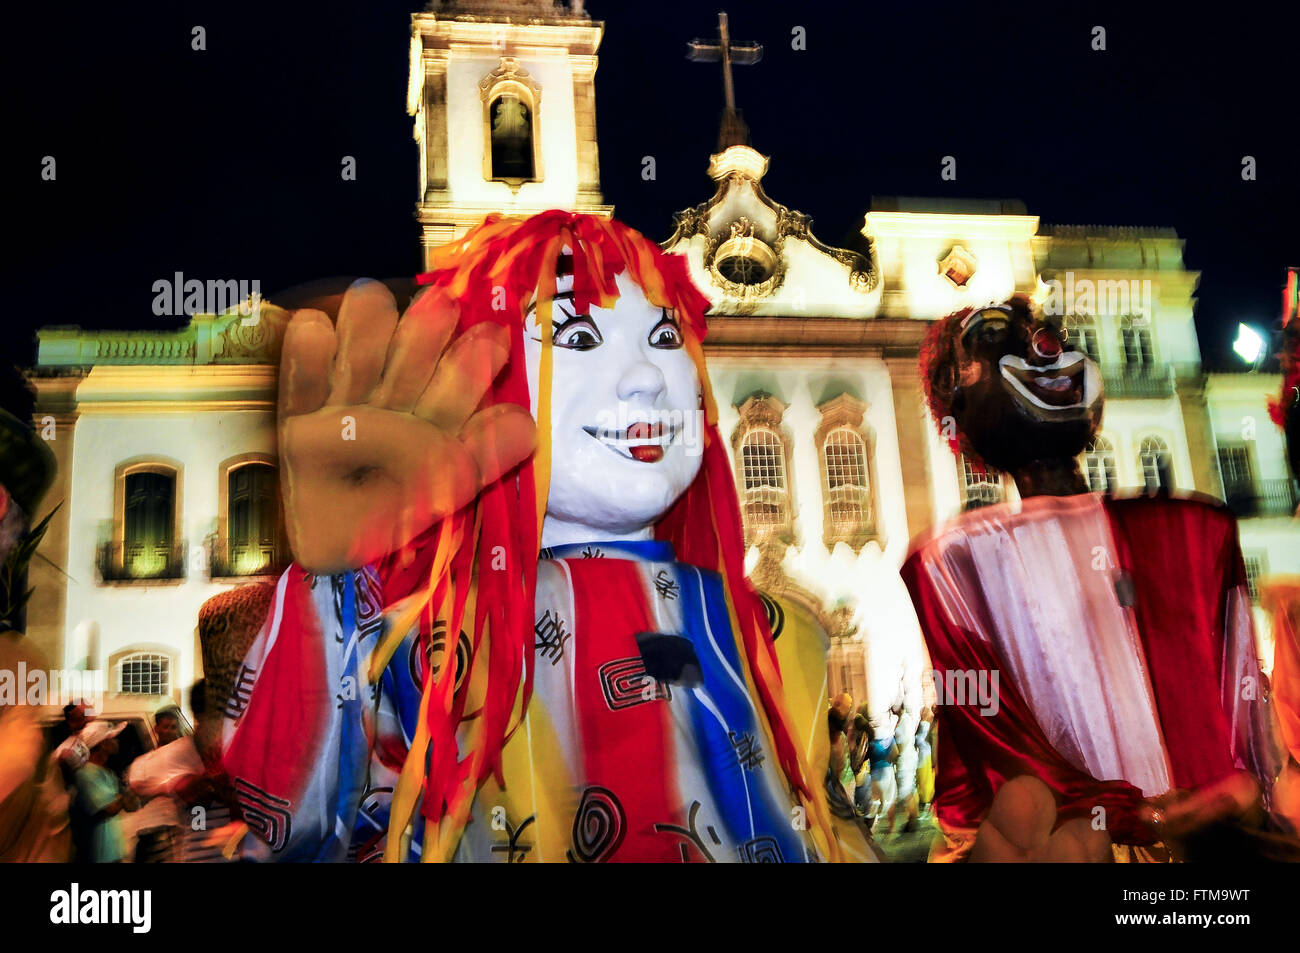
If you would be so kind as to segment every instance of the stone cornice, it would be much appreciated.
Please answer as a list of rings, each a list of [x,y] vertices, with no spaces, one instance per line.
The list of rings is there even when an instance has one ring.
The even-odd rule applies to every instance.
[[[855,350],[883,357],[915,356],[927,332],[930,322],[904,319],[858,319],[799,317],[751,317],[711,316],[705,344],[706,352],[773,354],[798,349],[801,355],[817,356]]]
[[[512,55],[533,55],[563,49],[573,54],[590,55],[595,54],[603,38],[604,24],[584,17],[522,16],[516,14],[448,16],[444,14],[418,13],[412,15],[412,33],[420,38],[425,50],[447,48],[453,45]]]
[[[236,312],[222,315],[200,314],[192,316],[187,327],[165,331],[87,331],[74,327],[46,327],[38,332],[37,374],[43,374],[54,368],[83,368],[107,366],[194,366],[227,364],[250,365],[277,364],[284,331],[290,316],[289,312],[264,301],[256,321]]]
[[[459,204],[426,201],[418,204],[416,217],[418,223],[430,225],[453,225],[459,227],[472,227],[482,222],[487,215],[496,212],[516,216],[526,216],[549,210],[555,205],[538,204],[530,206],[514,205],[507,209],[497,206],[471,206]],[[614,207],[610,205],[577,204],[570,207],[572,211],[608,218],[613,216]]]
[[[244,365],[183,367],[163,366],[103,366],[94,368],[78,386],[76,394],[76,408],[82,415],[106,413],[113,414],[221,411],[274,411],[277,393],[278,367],[271,365]]]
[[[866,214],[862,234],[869,238],[918,237],[945,238],[994,238],[1013,241],[1028,241],[1036,235],[1039,223],[1039,217],[1027,215],[872,211]]]

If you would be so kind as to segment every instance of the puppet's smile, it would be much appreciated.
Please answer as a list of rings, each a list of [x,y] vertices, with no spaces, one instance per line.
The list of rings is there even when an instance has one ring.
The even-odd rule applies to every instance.
[[[586,433],[623,457],[641,462],[653,463],[663,459],[666,447],[675,440],[680,430],[677,424],[657,422],[638,422],[630,425],[624,430],[613,430],[587,426],[583,428]]]
[[[1081,408],[1090,404],[1096,397],[1095,375],[1090,373],[1084,356],[1079,351],[1061,355],[1052,365],[1040,366],[1031,365],[1015,355],[1004,355],[999,362],[1001,374],[1017,396],[1041,410],[1056,411]]]

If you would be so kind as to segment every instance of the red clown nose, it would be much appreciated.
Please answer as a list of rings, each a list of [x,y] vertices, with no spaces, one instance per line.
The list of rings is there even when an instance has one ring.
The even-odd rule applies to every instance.
[[[1062,351],[1062,345],[1057,335],[1049,329],[1041,328],[1034,332],[1031,342],[1034,352],[1040,357],[1051,360],[1057,359]]]

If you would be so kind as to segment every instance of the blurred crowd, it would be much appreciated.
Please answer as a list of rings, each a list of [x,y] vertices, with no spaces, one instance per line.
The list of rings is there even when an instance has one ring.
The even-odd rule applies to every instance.
[[[192,727],[178,706],[168,704],[144,718],[115,719],[97,716],[83,704],[68,704],[44,736],[45,749],[30,785],[30,796],[6,798],[0,806],[0,827],[23,825],[27,836],[8,845],[0,842],[0,859],[62,861],[81,863],[222,862],[232,799],[218,772],[209,767],[216,763],[204,702],[204,683],[201,679],[189,692],[195,722]]]
[[[830,756],[824,784],[832,812],[839,817],[860,823],[870,838],[917,832],[922,822],[929,819],[934,795],[935,763],[934,754],[936,726],[931,707],[912,712],[902,699],[873,719],[865,702],[855,707],[855,699],[847,692],[833,698],[827,714],[830,739]]]

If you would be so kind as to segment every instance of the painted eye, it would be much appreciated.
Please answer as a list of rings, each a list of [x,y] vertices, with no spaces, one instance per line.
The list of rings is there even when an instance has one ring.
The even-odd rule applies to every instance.
[[[596,325],[588,318],[581,316],[571,318],[555,329],[553,336],[553,345],[573,350],[584,351],[594,349],[602,344],[603,340]]]
[[[681,330],[674,320],[666,316],[651,330],[647,341],[654,347],[664,349],[678,349],[683,346],[684,340]]]
[[[981,344],[990,345],[1001,344],[1006,338],[1009,325],[1007,321],[993,320],[984,320],[977,331],[977,339]]]

